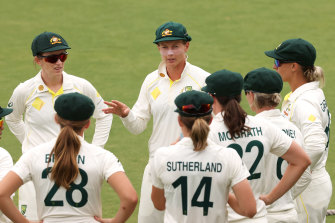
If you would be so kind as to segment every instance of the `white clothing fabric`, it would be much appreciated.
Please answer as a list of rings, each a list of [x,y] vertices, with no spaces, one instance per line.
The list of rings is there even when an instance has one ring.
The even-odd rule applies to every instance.
[[[34,184],[36,191],[37,207],[38,219],[42,220],[46,223],[53,222],[96,222],[94,216],[102,217],[101,190],[103,181],[108,179],[112,175],[117,172],[125,172],[118,159],[110,152],[98,146],[88,143],[80,136],[81,146],[77,159],[79,169],[80,173],[72,185],[73,190],[66,190],[65,188],[56,186],[54,181],[50,180],[50,174],[48,177],[48,172],[54,162],[54,156],[51,157],[51,161],[48,167],[48,161],[50,157],[50,153],[55,143],[55,139],[47,143],[39,145],[23,154],[12,170],[15,173],[22,179],[24,183],[31,180]]]
[[[226,207],[228,199],[228,194],[231,187],[247,178],[250,174],[243,162],[235,151],[217,145],[212,142],[208,141],[208,146],[202,151],[194,151],[194,146],[191,138],[185,136],[181,141],[174,145],[160,148],[156,153],[152,163],[151,162],[153,185],[156,187],[164,190],[166,201],[166,207],[164,221],[166,223],[188,223],[199,222],[208,223],[206,222],[216,223],[227,222],[227,211]]]
[[[243,161],[246,165],[251,175],[248,179],[255,197],[257,206],[257,213],[253,218],[262,218],[266,219],[266,208],[265,203],[258,197],[263,193],[264,193],[266,181],[266,174],[265,170],[266,166],[265,162],[265,158],[270,152],[279,157],[286,153],[292,143],[292,139],[288,137],[285,133],[265,119],[259,117],[247,116],[245,125],[250,127],[250,132],[244,131],[240,136],[233,140],[227,128],[224,123],[221,113],[218,113],[214,118],[210,126],[210,138],[216,143],[222,146],[231,148],[237,150]],[[247,218],[234,212],[232,208],[228,207],[228,218],[229,222],[242,220]]]

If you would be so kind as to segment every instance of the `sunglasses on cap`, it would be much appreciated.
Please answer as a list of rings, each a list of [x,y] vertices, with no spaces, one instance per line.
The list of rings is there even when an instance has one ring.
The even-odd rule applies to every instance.
[[[63,62],[67,59],[68,52],[64,52],[66,53],[62,53],[57,55],[52,55],[44,56],[40,55],[37,57],[44,58],[46,62],[52,63],[56,63],[59,59],[62,63]]]
[[[202,104],[200,108],[198,109],[192,104],[188,105],[186,105],[182,106],[182,110],[184,113],[191,114],[203,114],[208,113],[211,109],[211,104]]]
[[[293,61],[283,61],[275,59],[274,58],[274,63],[276,67],[280,67],[282,64],[287,63],[293,63]]]

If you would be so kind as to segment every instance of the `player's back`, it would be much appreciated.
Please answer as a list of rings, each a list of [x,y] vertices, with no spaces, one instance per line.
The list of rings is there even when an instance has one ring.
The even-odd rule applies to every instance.
[[[164,186],[166,201],[165,222],[184,222],[182,223],[191,222],[211,222],[215,223],[223,222],[227,222],[226,204],[228,199],[229,188],[247,177],[248,173],[245,167],[235,151],[227,150],[211,142],[204,151],[194,151],[191,138],[184,138],[174,146],[160,148],[156,153],[153,163],[156,170],[154,174],[154,179],[157,177]]]
[[[263,118],[251,116],[247,116],[245,125],[250,128],[250,131],[244,131],[233,139],[230,134],[227,127],[224,123],[221,113],[218,113],[213,120],[210,126],[211,130],[210,135],[210,139],[216,143],[225,147],[231,148],[236,150],[249,170],[250,174],[248,178],[257,202],[257,213],[255,218],[267,215],[266,214],[266,210],[264,202],[259,200],[258,198],[260,194],[264,193],[266,181],[265,174],[265,158],[269,153],[273,153],[279,156],[281,156],[286,153],[292,141],[279,129]],[[237,214],[229,207],[229,220],[246,218]]]
[[[15,167],[15,171],[25,182],[31,179],[35,187],[37,196],[38,216],[45,222],[96,222],[93,217],[96,216],[102,216],[102,207],[100,194],[103,181],[116,172],[123,171],[123,167],[112,153],[97,146],[87,143],[81,137],[81,148],[79,153],[76,158],[79,169],[79,173],[77,178],[71,185],[70,189],[67,190],[63,187],[58,187],[55,182],[50,180],[50,176],[49,172],[54,163],[54,156],[51,156],[51,162],[48,164],[50,153],[55,143],[55,140],[36,147],[24,154]]]

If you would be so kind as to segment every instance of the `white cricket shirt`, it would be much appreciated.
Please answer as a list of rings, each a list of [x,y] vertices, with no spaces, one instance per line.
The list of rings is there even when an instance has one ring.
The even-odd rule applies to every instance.
[[[55,100],[62,94],[74,92],[78,92],[91,98],[95,106],[95,110],[93,116],[96,120],[95,132],[92,143],[103,147],[108,139],[113,117],[112,115],[106,115],[101,109],[108,107],[104,103],[104,101],[92,84],[86,80],[63,72],[63,84],[61,89],[55,93],[48,89],[41,77],[41,71],[36,76],[18,85],[10,98],[8,106],[13,108],[13,112],[5,117],[9,128],[22,144],[22,151],[23,153],[30,149],[51,139],[57,137],[61,127],[55,122],[54,117],[55,116],[54,105]]]
[[[187,62],[179,80],[172,82],[167,73],[166,68],[166,64],[162,62],[158,69],[148,75],[145,79],[142,85],[139,96],[135,104],[131,110],[128,116],[121,119],[124,125],[132,134],[139,134],[144,131],[152,115],[153,119],[153,129],[152,134],[149,140],[149,155],[152,158],[156,149],[160,147],[167,146],[178,139],[181,133],[181,131],[177,120],[178,114],[173,111],[177,108],[174,103],[175,99],[180,93],[191,90],[199,90],[205,85],[205,80],[209,73]]]
[[[306,83],[287,95],[286,95],[282,104],[282,111],[283,115],[297,126],[300,130],[303,136],[304,144],[304,149],[309,156],[312,162],[311,166],[312,176],[319,170],[324,170],[325,168],[328,155],[329,134],[331,119],[331,117],[323,91],[319,87],[319,82],[315,81],[315,82]]]
[[[47,176],[47,172],[49,155],[55,143],[56,138],[47,143],[42,144],[24,153],[15,165],[12,170],[22,179],[24,183],[32,179],[36,191],[36,196],[38,215],[39,219],[44,220],[44,223],[55,222],[96,222],[92,217],[97,216],[102,217],[101,191],[102,183],[115,173],[120,171],[125,172],[118,159],[110,152],[98,146],[86,142],[83,138],[79,136],[81,144],[80,152],[77,157],[78,166],[80,170],[80,174],[74,182],[73,191],[61,187],[57,187],[53,181]],[[53,160],[48,166],[53,167]]]
[[[265,161],[266,156],[271,152],[277,156],[281,156],[286,153],[292,143],[292,139],[290,138],[278,128],[263,118],[251,116],[247,116],[245,125],[251,128],[251,132],[243,132],[240,137],[234,140],[231,137],[227,127],[225,125],[221,113],[218,113],[214,118],[210,126],[211,129],[209,138],[219,145],[231,148],[236,150],[242,158],[243,161],[246,165],[251,175],[248,179],[255,197],[257,206],[257,214],[253,217],[256,218],[261,217],[266,215],[266,207],[264,202],[259,199],[259,196],[264,193],[266,181],[266,174],[265,170],[266,166]],[[228,207],[228,221],[235,220],[245,219],[247,218],[234,212],[232,208]]]
[[[194,148],[191,138],[185,137],[175,145],[159,148],[156,152],[151,164],[151,168],[153,185],[158,188],[164,189],[166,201],[166,206],[164,222],[174,223],[187,222],[192,223],[197,222],[210,223],[218,223],[227,222],[227,211],[226,207],[227,203],[229,190],[231,187],[247,178],[250,174],[241,159],[235,151],[217,145],[212,142],[208,141],[208,145],[205,150],[197,152],[193,150]]]

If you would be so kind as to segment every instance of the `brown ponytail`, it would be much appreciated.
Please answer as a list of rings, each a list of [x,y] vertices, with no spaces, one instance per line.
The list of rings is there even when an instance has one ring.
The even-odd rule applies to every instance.
[[[212,118],[211,114],[206,116],[200,117],[188,117],[180,116],[180,118],[181,122],[185,125],[187,129],[191,131],[190,134],[190,138],[192,139],[194,147],[194,151],[201,151],[205,149],[208,144],[207,143],[207,138],[210,130],[209,125],[210,122]]]
[[[72,182],[77,178],[79,171],[77,160],[77,156],[79,152],[81,145],[80,140],[77,135],[90,120],[78,121],[71,121],[63,119],[56,114],[56,120],[61,126],[61,131],[51,152],[49,161],[48,166],[50,162],[53,154],[54,156],[54,164],[51,170],[51,180],[55,181],[56,185],[69,189]]]
[[[237,95],[233,97],[219,96],[215,96],[223,108],[224,106],[224,115],[221,113],[222,116],[225,124],[228,128],[228,130],[233,140],[234,139],[240,135],[242,131],[249,131],[250,129],[249,127],[245,126],[245,122],[246,120],[247,114],[239,104],[241,100],[241,95]]]

